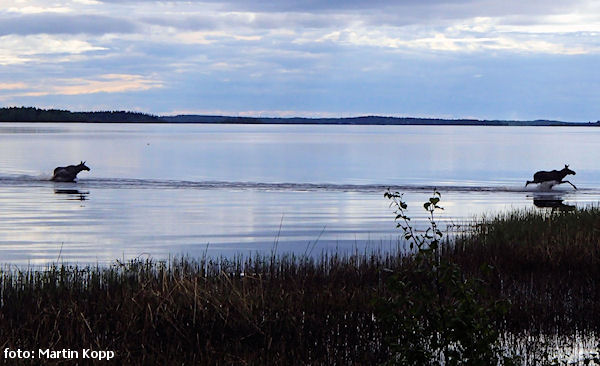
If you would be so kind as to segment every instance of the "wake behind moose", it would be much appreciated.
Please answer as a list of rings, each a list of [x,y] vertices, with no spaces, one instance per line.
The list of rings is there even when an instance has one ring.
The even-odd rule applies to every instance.
[[[90,171],[90,168],[86,166],[84,161],[82,161],[77,165],[71,165],[64,167],[58,167],[54,169],[53,176],[50,180],[60,182],[74,182],[75,179],[78,173],[84,170]]]
[[[552,186],[565,183],[569,183],[573,188],[577,190],[577,187],[568,180],[562,180],[568,175],[575,175],[576,173],[568,168],[568,165],[565,164],[565,166],[561,171],[556,170],[548,171],[539,171],[534,174],[534,181],[527,181],[525,186],[534,183],[539,184],[543,184],[552,188]]]

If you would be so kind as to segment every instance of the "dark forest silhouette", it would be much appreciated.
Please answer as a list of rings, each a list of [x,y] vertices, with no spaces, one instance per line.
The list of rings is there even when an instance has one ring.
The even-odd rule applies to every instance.
[[[333,124],[348,125],[435,125],[500,126],[600,126],[600,121],[594,122],[568,122],[549,120],[518,121],[510,120],[447,119],[402,117],[378,116],[365,116],[341,118],[314,118],[294,117],[290,118],[270,117],[252,117],[205,115],[192,115],[158,116],[139,112],[125,111],[102,111],[72,112],[67,110],[51,109],[47,110],[33,107],[5,107],[0,109],[0,122],[86,122],[97,123],[101,122],[110,123],[206,123],[229,124],[318,124],[329,125]]]
[[[138,112],[118,111],[77,112],[73,112],[65,110],[52,109],[48,110],[31,107],[9,107],[7,108],[0,108],[0,122],[160,122],[159,117]]]

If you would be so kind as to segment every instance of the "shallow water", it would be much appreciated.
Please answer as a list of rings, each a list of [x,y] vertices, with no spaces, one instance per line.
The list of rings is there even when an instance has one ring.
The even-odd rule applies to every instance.
[[[400,243],[391,208],[383,195],[388,187],[404,193],[416,225],[423,225],[426,216],[422,204],[436,186],[442,194],[442,223],[459,223],[483,214],[492,214],[508,209],[541,206],[575,206],[596,203],[600,196],[600,171],[593,160],[600,150],[596,143],[600,134],[595,128],[530,127],[318,126],[70,124],[0,124],[0,263],[41,264],[59,260],[82,263],[108,262],[118,258],[149,256],[160,258],[183,254],[194,256],[248,254],[259,250],[317,254],[324,250],[345,251],[394,248]],[[537,170],[561,169],[566,162],[578,175],[568,177],[580,190],[564,185],[549,192],[538,191],[536,187],[524,188],[524,183]],[[77,183],[56,183],[48,181],[55,166],[77,163],[86,159],[91,172],[82,172]]]

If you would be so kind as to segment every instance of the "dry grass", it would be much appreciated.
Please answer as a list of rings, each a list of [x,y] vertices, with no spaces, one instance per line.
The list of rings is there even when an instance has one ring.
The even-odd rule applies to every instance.
[[[383,329],[374,315],[374,300],[389,295],[386,281],[393,272],[412,270],[411,255],[395,253],[366,253],[349,256],[325,255],[320,257],[268,256],[216,260],[181,258],[171,262],[135,261],[103,267],[54,266],[43,270],[29,269],[22,271],[8,268],[0,272],[0,344],[11,349],[80,349],[115,350],[117,364],[329,364],[379,364],[391,358]],[[516,211],[475,223],[471,232],[445,243],[441,252],[444,257],[458,263],[466,275],[486,279],[492,297],[509,299],[512,306],[504,319],[496,319],[505,336],[504,345],[514,352],[532,355],[545,347],[552,349],[553,345],[540,340],[548,337],[580,343],[582,334],[588,339],[600,333],[600,292],[597,284],[600,276],[600,208],[590,208],[564,214],[552,214],[533,211]],[[483,264],[492,264],[493,270],[485,275],[479,270]]]
[[[170,263],[146,261],[135,261],[106,268],[53,267],[44,271],[2,271],[2,309],[0,313],[0,342],[11,349],[66,348],[73,349],[90,348],[116,351],[118,363],[135,364],[295,364],[301,361],[322,364],[371,364],[383,361],[387,356],[371,306],[372,299],[381,295],[383,282],[381,269],[398,266],[398,257],[373,256],[325,256],[318,260],[290,257],[257,257],[245,260],[198,261],[182,259]]]

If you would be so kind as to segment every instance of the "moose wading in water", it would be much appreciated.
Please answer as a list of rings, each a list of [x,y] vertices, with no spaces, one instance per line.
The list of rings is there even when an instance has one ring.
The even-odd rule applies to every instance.
[[[568,165],[565,164],[565,167],[559,171],[555,170],[549,171],[539,171],[534,174],[534,181],[527,181],[525,186],[526,186],[532,183],[543,184],[541,185],[546,186],[550,189],[555,185],[565,183],[569,183],[573,188],[577,190],[577,187],[567,180],[562,180],[568,175],[575,175],[576,173],[568,168]]]
[[[84,160],[77,165],[71,165],[64,167],[58,167],[54,169],[53,177],[49,180],[59,182],[74,182],[75,179],[78,173],[84,170],[90,171],[90,168],[86,166]]]

